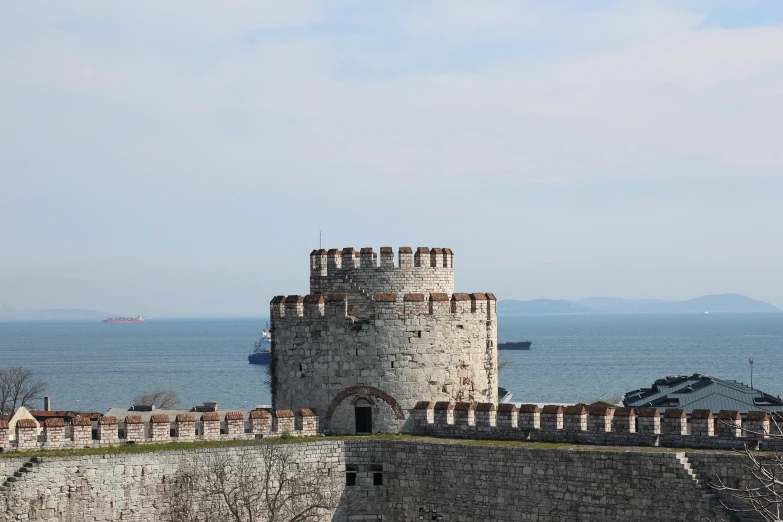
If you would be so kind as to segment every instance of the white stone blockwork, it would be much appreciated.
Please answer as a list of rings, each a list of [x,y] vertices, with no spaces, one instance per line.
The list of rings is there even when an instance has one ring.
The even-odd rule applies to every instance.
[[[332,433],[399,432],[406,426],[410,410],[423,396],[438,401],[464,401],[497,402],[497,316],[495,295],[454,293],[453,254],[450,249],[400,248],[399,264],[395,267],[391,248],[383,247],[380,267],[373,249],[316,250],[311,255],[311,293],[306,296],[277,296],[271,302],[273,405],[279,409],[313,408],[317,414],[323,431]]]

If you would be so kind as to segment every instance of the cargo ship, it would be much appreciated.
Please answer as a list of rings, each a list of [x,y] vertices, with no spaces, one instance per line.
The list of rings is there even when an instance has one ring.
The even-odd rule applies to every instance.
[[[145,320],[142,314],[137,315],[139,316],[131,317],[118,316],[114,317],[106,318],[102,321],[105,323],[144,323]]]
[[[516,342],[503,342],[498,344],[498,350],[530,350],[532,343],[531,341],[518,341]]]
[[[271,363],[271,332],[268,323],[266,329],[262,330],[259,340],[255,342],[254,348],[254,352],[247,357],[250,364],[258,364],[267,365]]]

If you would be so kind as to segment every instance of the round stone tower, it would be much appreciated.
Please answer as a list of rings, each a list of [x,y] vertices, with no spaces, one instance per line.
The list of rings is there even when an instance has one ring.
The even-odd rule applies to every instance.
[[[422,400],[497,402],[497,321],[495,296],[489,293],[454,293],[453,252],[449,249],[419,247],[415,253],[410,247],[400,247],[396,266],[392,248],[383,246],[380,251],[380,265],[372,248],[312,251],[310,266],[310,295],[276,296],[271,303],[273,406],[278,409],[312,408],[318,414],[322,430],[331,433],[401,432],[415,403]]]

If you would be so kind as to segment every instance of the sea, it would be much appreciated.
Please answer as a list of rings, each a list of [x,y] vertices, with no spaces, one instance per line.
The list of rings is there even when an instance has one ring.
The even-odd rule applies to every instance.
[[[753,387],[774,395],[783,394],[783,313],[733,314],[715,313],[707,314],[654,314],[636,315],[582,314],[498,316],[499,341],[531,340],[533,345],[530,351],[501,351],[499,358],[508,360],[500,374],[500,385],[512,392],[512,402],[564,404],[597,400],[616,400],[626,392],[651,385],[656,379],[668,376],[698,373],[751,384],[749,359],[753,359]],[[248,364],[247,357],[268,318],[220,319],[154,319],[142,324],[105,324],[99,322],[0,322],[0,367],[27,366],[46,382],[53,409],[104,412],[113,407],[127,407],[138,394],[156,389],[176,390],[184,408],[216,400],[222,409],[247,409],[272,403],[267,380],[267,367]]]

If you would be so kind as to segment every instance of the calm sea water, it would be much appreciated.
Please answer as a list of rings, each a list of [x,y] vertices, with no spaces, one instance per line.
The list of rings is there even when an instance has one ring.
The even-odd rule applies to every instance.
[[[510,361],[501,374],[500,383],[512,392],[514,402],[571,402],[615,397],[667,375],[701,373],[750,383],[748,357],[755,359],[754,386],[772,394],[783,394],[783,314],[697,314],[689,315],[552,315],[500,316],[499,321],[499,340],[517,340],[523,335],[534,343],[530,351],[502,352]],[[54,408],[105,411],[112,407],[127,406],[136,394],[157,388],[176,389],[186,407],[214,399],[224,408],[250,408],[256,404],[269,404],[272,398],[264,382],[266,367],[247,364],[247,356],[267,319],[238,319],[153,320],[144,324],[62,323],[0,323],[0,366],[19,365],[30,367],[47,382]]]

